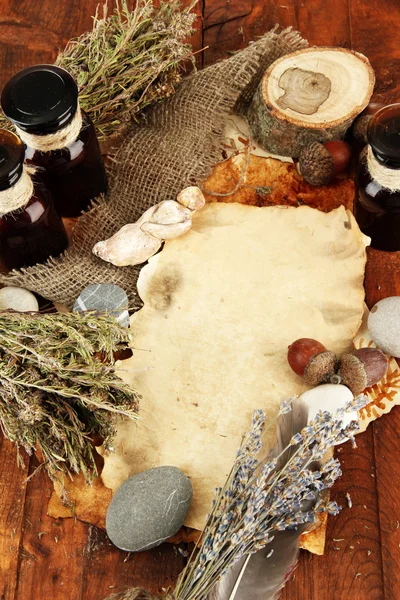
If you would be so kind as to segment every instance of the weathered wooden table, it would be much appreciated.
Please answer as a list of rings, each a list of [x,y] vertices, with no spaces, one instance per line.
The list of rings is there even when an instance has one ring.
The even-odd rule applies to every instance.
[[[129,586],[143,586],[156,593],[172,582],[183,566],[184,559],[173,546],[165,545],[147,553],[128,555],[111,546],[104,533],[87,524],[70,519],[56,521],[45,515],[52,485],[43,471],[26,481],[37,465],[35,458],[23,457],[25,467],[17,468],[15,447],[0,437],[0,600],[102,600],[112,591],[119,591]],[[283,594],[284,600],[400,600],[400,454],[397,450],[400,430],[400,408],[396,409],[370,426],[366,433],[359,436],[356,451],[345,445],[339,453],[344,473],[333,493],[334,498],[345,507],[339,517],[329,519],[326,553],[322,558],[303,553],[293,580],[288,584]],[[392,0],[199,0],[197,7],[197,32],[192,41],[195,49],[207,48],[198,58],[199,66],[207,66],[270,29],[276,23],[295,26],[312,44],[350,47],[367,55],[376,71],[377,79],[375,98],[388,103],[400,100],[400,1]],[[1,85],[15,71],[30,64],[53,61],[68,39],[90,28],[97,0],[0,0],[0,81]],[[371,305],[381,298],[400,293],[400,253],[387,254],[369,251],[366,279],[367,302]],[[354,507],[347,508],[346,492],[350,493]]]

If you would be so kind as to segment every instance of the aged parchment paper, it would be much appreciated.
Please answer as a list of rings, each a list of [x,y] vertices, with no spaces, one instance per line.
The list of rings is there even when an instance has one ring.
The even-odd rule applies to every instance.
[[[138,287],[145,306],[132,318],[134,356],[121,364],[121,377],[134,381],[142,396],[139,424],[125,423],[120,427],[115,444],[115,453],[106,457],[102,477],[106,486],[115,490],[129,475],[157,465],[176,465],[192,478],[194,498],[186,523],[190,527],[201,529],[210,506],[214,488],[224,482],[243,434],[248,428],[253,408],[264,408],[271,419],[283,397],[301,392],[306,388],[286,363],[287,346],[298,337],[314,337],[339,354],[349,347],[360,325],[363,312],[365,251],[363,237],[352,215],[342,207],[327,214],[308,207],[255,207],[238,204],[211,203],[195,216],[192,230],[180,238],[166,243],[164,248],[142,271]]]

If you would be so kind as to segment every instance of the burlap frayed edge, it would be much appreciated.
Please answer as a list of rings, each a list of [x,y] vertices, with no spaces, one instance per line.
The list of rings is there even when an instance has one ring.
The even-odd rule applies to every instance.
[[[284,54],[308,45],[293,28],[282,30],[277,26],[262,38],[231,57],[194,74],[183,81],[175,95],[150,109],[146,115],[146,125],[133,127],[112,154],[109,170],[109,191],[107,199],[96,199],[91,210],[80,218],[74,230],[70,246],[62,256],[50,259],[47,263],[12,272],[7,275],[0,275],[0,283],[27,288],[53,301],[71,307],[83,288],[92,283],[114,283],[126,290],[132,310],[141,306],[136,290],[136,283],[141,267],[115,267],[94,256],[91,250],[97,240],[106,239],[128,222],[133,222],[149,207],[164,199],[175,198],[183,187],[199,183],[208,177],[213,167],[221,158],[225,119],[233,111],[244,112],[267,66]]]

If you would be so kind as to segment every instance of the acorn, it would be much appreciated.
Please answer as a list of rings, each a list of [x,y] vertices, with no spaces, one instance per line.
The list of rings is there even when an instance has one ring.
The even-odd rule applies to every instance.
[[[368,125],[372,117],[373,116],[369,114],[364,114],[366,115],[361,115],[356,118],[352,126],[352,131],[351,129],[352,134],[356,141],[365,145],[368,142],[367,137],[367,133]]]
[[[385,354],[377,348],[360,348],[342,356],[340,362],[338,374],[342,383],[348,387],[355,396],[363,392],[366,388],[374,385],[380,381],[386,373],[388,368],[388,360]]]
[[[298,168],[300,173],[308,183],[314,186],[321,186],[329,184],[335,176],[347,168],[351,158],[351,152],[350,148],[346,142],[339,140],[335,140],[324,143],[313,142],[303,148],[300,153],[299,157]]]
[[[296,374],[304,378],[305,382],[312,387],[330,381],[331,376],[335,374],[337,367],[337,358],[335,354],[329,351],[318,341],[310,338],[300,338],[291,344],[288,348],[288,353],[287,357],[289,365]]]
[[[364,145],[368,143],[367,137],[367,133],[368,125],[373,115],[385,105],[379,102],[370,102],[364,110],[354,121],[351,130],[353,137],[360,143],[364,144]]]

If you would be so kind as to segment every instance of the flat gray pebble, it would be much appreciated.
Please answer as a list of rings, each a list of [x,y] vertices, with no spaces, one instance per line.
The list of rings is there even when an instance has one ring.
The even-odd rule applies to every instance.
[[[108,508],[106,519],[106,530],[111,541],[120,549],[132,552],[144,551],[157,546],[176,533],[184,523],[192,498],[192,486],[188,477],[176,467],[170,466],[164,466],[148,470],[133,476],[123,483],[114,495]]]
[[[79,312],[91,310],[110,313],[122,326],[128,328],[130,323],[128,309],[128,298],[126,292],[120,287],[116,285],[103,283],[105,284],[92,284],[86,287],[81,293],[75,302],[73,310]]]
[[[396,357],[400,357],[400,296],[392,296],[379,301],[371,310],[368,319],[368,328],[371,336],[374,342],[381,350],[390,355]]]

